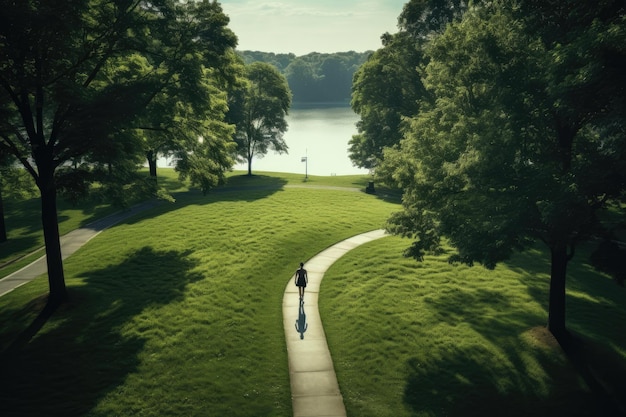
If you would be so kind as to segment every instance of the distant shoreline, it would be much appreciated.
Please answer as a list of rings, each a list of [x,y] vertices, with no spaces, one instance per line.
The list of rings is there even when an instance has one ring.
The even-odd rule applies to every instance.
[[[345,101],[323,102],[292,102],[291,109],[302,109],[325,108],[343,108],[350,107],[350,101],[344,100]]]

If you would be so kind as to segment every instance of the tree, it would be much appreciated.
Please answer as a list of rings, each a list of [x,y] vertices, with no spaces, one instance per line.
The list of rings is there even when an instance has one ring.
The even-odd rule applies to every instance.
[[[303,99],[307,99],[301,101],[307,101],[312,97],[316,97],[319,93],[315,91],[318,83],[318,79],[311,64],[302,59],[294,59],[285,70],[285,75],[291,90],[293,94],[294,100]]]
[[[2,0],[0,4],[0,88],[0,146],[14,155],[34,178],[41,196],[42,218],[50,291],[48,304],[52,309],[67,298],[60,247],[56,202],[57,190],[55,174],[58,168],[67,162],[86,155],[97,157],[92,151],[104,140],[127,140],[132,136],[124,133],[135,127],[136,121],[145,116],[151,102],[168,87],[180,82],[184,92],[191,92],[202,72],[199,63],[219,65],[224,53],[235,47],[236,37],[226,27],[228,20],[217,3],[204,0],[199,6],[193,2],[177,2],[169,0],[156,0],[148,3],[138,0],[121,1],[99,0],[88,2],[77,0],[52,0],[44,2],[15,2]],[[173,89],[167,92],[183,104],[189,99]]]
[[[351,138],[349,152],[350,158],[356,166],[372,169],[380,165],[385,149],[397,145],[403,136],[404,120],[417,114],[420,110],[420,102],[431,102],[433,98],[423,85],[424,71],[429,59],[424,53],[424,47],[433,36],[443,30],[447,24],[461,18],[467,7],[466,2],[461,0],[412,0],[404,5],[403,10],[398,19],[399,32],[392,35],[387,33],[382,36],[383,47],[377,50],[358,70],[353,79],[351,104],[354,111],[361,117],[357,125],[358,133]]]
[[[5,220],[4,203],[3,199],[5,184],[7,176],[7,172],[11,167],[11,163],[7,153],[0,148],[0,242],[7,242],[7,229]]]
[[[225,172],[231,169],[235,162],[233,156],[236,152],[236,143],[226,138],[232,138],[235,132],[235,127],[224,121],[228,109],[227,102],[227,93],[210,84],[206,87],[211,91],[209,104],[205,109],[206,119],[192,131],[195,135],[188,139],[189,145],[180,148],[173,153],[178,162],[175,168],[179,173],[182,181],[189,178],[193,186],[199,186],[205,195],[212,188],[223,183],[225,179]],[[207,74],[205,80],[209,82],[215,79]]]
[[[321,85],[324,95],[327,99],[327,101],[339,102],[345,97],[349,97],[350,93],[350,83],[352,78],[352,74],[347,67],[347,63],[345,59],[342,59],[335,55],[331,55],[323,60],[320,65],[321,77]]]
[[[192,43],[194,48],[181,57],[179,74],[168,82],[150,102],[143,118],[138,126],[151,176],[156,180],[156,162],[159,154],[175,154],[180,155],[195,148],[198,142],[198,137],[211,135],[205,131],[210,122],[224,120],[225,103],[216,103],[225,100],[222,91],[239,82],[238,59],[233,49],[236,43],[236,36],[227,28],[228,19],[217,2],[205,0],[188,2],[188,13],[175,20],[185,25],[184,29],[169,40],[168,46],[174,54],[182,44]],[[218,137],[215,131],[212,135],[214,146],[221,140],[224,146],[229,146],[230,136]]]
[[[567,265],[579,243],[608,233],[598,213],[611,207],[624,213],[622,202],[626,188],[626,157],[624,89],[626,29],[624,11],[611,2],[590,10],[569,24],[568,35],[559,42],[550,42],[533,29],[537,16],[546,17],[550,8],[514,10],[495,2],[467,13],[461,23],[453,23],[429,45],[426,85],[436,98],[435,102],[411,120],[409,132],[399,148],[385,152],[386,178],[392,178],[405,189],[403,211],[390,218],[389,230],[415,240],[407,253],[420,259],[426,252],[439,250],[444,236],[457,251],[450,259],[470,264],[479,262],[490,268],[516,251],[525,249],[538,240],[546,244],[551,254],[551,270],[548,327],[564,347],[570,342],[565,317],[565,289]]]
[[[379,165],[385,148],[397,145],[402,137],[402,126],[404,118],[417,114],[419,107],[419,100],[425,98],[427,93],[422,84],[420,68],[425,65],[420,48],[405,31],[394,35],[383,35],[384,47],[374,52],[355,74],[352,87],[352,109],[361,117],[356,126],[358,131],[349,142],[349,157],[357,167],[372,169]]]
[[[291,102],[291,94],[286,79],[276,68],[269,64],[260,62],[256,62],[246,66],[247,85],[243,88],[234,91],[232,95],[228,119],[237,126],[235,138],[238,147],[237,152],[240,157],[248,163],[248,175],[252,175],[252,161],[255,156],[264,156],[270,148],[279,153],[287,152],[288,148],[283,138],[284,133],[288,127],[285,117],[288,113]]]

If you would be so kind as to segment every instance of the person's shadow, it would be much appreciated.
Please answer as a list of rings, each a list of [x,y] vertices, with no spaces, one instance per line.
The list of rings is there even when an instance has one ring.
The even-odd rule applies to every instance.
[[[295,327],[298,333],[300,333],[300,338],[304,340],[304,334],[306,331],[308,327],[308,323],[306,323],[306,314],[304,310],[304,303],[300,299],[298,318],[295,323]]]

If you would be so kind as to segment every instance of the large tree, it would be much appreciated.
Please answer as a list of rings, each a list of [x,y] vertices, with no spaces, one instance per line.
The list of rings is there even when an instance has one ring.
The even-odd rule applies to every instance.
[[[5,220],[4,203],[3,197],[4,195],[4,191],[7,185],[7,181],[6,180],[8,177],[7,173],[11,170],[12,161],[10,160],[7,152],[0,149],[0,243],[5,242],[8,236],[7,233],[7,229]]]
[[[192,185],[200,187],[205,194],[211,189],[225,181],[225,172],[231,169],[235,162],[233,155],[236,153],[237,145],[233,140],[226,141],[225,138],[232,138],[235,133],[235,127],[224,120],[228,110],[227,101],[227,93],[218,89],[216,85],[211,85],[214,78],[207,74],[205,80],[209,85],[205,86],[210,92],[210,98],[209,103],[204,110],[205,118],[202,123],[195,125],[188,135],[183,135],[186,140],[187,144],[174,150],[173,155],[177,161],[175,169],[180,175],[181,180],[189,178]]]
[[[67,298],[60,247],[56,204],[57,192],[55,173],[60,166],[83,155],[98,156],[92,152],[104,140],[126,140],[131,136],[120,133],[136,127],[137,120],[146,116],[152,101],[165,91],[185,104],[189,99],[179,92],[193,92],[203,74],[201,64],[220,63],[219,57],[235,46],[236,38],[226,27],[228,20],[217,3],[205,0],[200,3],[165,0],[144,1],[140,0],[98,0],[87,2],[80,0],[56,0],[28,2],[1,0],[0,8],[0,146],[14,155],[34,178],[41,195],[42,221],[46,251],[50,291],[49,305],[53,307]],[[171,85],[181,85],[181,91],[171,91]]]
[[[358,133],[354,135],[349,142],[349,157],[355,166],[371,169],[377,167],[382,159],[384,149],[398,144],[402,136],[402,125],[405,118],[417,114],[420,100],[426,97],[427,93],[422,84],[421,78],[425,63],[420,45],[415,43],[412,37],[406,32],[402,31],[393,35],[383,35],[384,46],[372,54],[353,76],[351,108],[360,116],[357,126]]]
[[[254,157],[262,157],[271,149],[278,153],[288,152],[288,147],[283,138],[284,132],[289,128],[285,118],[288,113],[291,103],[291,93],[285,77],[272,65],[260,62],[255,62],[245,67],[246,85],[234,91],[231,96],[228,120],[236,125],[236,132],[235,139],[238,145],[237,154],[248,163],[248,175],[252,175],[252,161]]]
[[[626,188],[626,148],[624,103],[626,64],[626,18],[616,2],[604,2],[602,6],[587,8],[578,18],[568,20],[568,34],[555,43],[536,33],[538,19],[549,19],[555,5],[512,8],[495,2],[467,13],[461,23],[449,25],[444,33],[430,43],[426,85],[436,98],[435,102],[413,119],[409,132],[398,149],[388,150],[385,156],[386,178],[392,178],[405,189],[404,210],[391,218],[389,227],[392,231],[415,239],[408,253],[420,259],[426,252],[439,250],[444,237],[457,251],[452,260],[467,263],[480,262],[489,268],[509,257],[513,251],[525,249],[538,240],[546,244],[551,254],[551,270],[548,327],[564,346],[569,340],[565,317],[565,288],[568,262],[581,242],[608,234],[605,225],[600,221],[599,212],[608,208],[623,211],[623,199]]]
[[[404,5],[403,10],[398,19],[399,32],[393,35],[386,33],[381,37],[383,46],[370,56],[367,62],[363,64],[355,74],[352,89],[352,108],[361,118],[357,124],[358,132],[350,141],[349,157],[356,166],[372,169],[378,166],[382,160],[384,149],[397,145],[403,136],[404,120],[417,114],[422,101],[430,102],[434,97],[423,86],[424,70],[428,62],[428,57],[424,53],[424,47],[433,36],[441,32],[447,24],[461,18],[467,7],[467,2],[463,0],[411,0]]]

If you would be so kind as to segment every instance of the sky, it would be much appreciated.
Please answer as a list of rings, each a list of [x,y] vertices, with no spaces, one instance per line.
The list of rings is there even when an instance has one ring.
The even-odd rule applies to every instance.
[[[397,19],[404,5],[408,0],[279,0],[272,1],[256,0],[222,0],[220,3],[226,15],[230,17],[229,28],[234,31],[239,41],[236,49],[280,53],[293,53],[299,56],[313,52],[328,53],[352,51],[361,52],[381,48],[380,36],[386,32],[393,33],[397,32]]]

